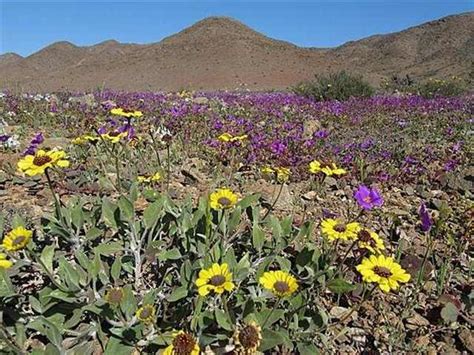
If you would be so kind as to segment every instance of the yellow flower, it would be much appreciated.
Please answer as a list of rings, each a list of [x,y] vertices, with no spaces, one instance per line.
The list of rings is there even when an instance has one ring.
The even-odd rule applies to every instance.
[[[72,143],[78,145],[82,145],[88,143],[96,144],[99,140],[99,138],[94,136],[86,135],[82,135],[84,136],[80,136],[72,140]]]
[[[276,171],[275,170],[268,166],[261,168],[261,172],[264,174],[272,174]]]
[[[232,190],[225,188],[221,188],[214,192],[210,196],[210,205],[212,209],[216,210],[227,209],[232,208],[236,204],[238,200],[238,196],[232,192]]]
[[[122,301],[124,297],[124,292],[122,288],[120,287],[116,287],[108,290],[105,296],[105,300],[110,304],[115,306],[120,304]]]
[[[0,253],[0,268],[4,268],[5,269],[9,268],[14,264],[11,261],[6,258],[7,257],[4,253]]]
[[[55,149],[48,151],[43,150],[39,150],[33,155],[28,155],[19,161],[17,165],[20,171],[24,172],[26,175],[31,176],[43,174],[47,168],[50,168],[55,166],[64,168],[69,166],[69,162],[66,158],[66,153],[61,150],[56,150]]]
[[[155,318],[156,308],[152,305],[148,304],[141,307],[137,310],[136,315],[137,319],[146,324],[149,324],[153,322]]]
[[[128,118],[135,117],[140,117],[143,115],[141,111],[131,110],[120,108],[115,108],[110,111],[111,113],[111,114],[120,116]]]
[[[190,334],[183,331],[180,331],[175,334],[173,339],[172,344],[167,347],[161,355],[200,355],[200,348],[198,343],[194,337]]]
[[[257,354],[257,350],[260,346],[262,338],[261,328],[255,321],[251,321],[243,327],[239,328],[234,334],[233,339],[236,346],[234,350],[234,354],[249,355]]]
[[[234,136],[231,134],[226,132],[226,133],[221,134],[218,138],[221,142],[230,142],[241,141],[247,138],[249,136],[247,135]]]
[[[358,222],[352,222],[347,224],[337,219],[326,219],[322,221],[321,226],[322,233],[328,237],[328,239],[332,241],[338,239],[348,240],[349,239],[353,239],[357,237],[357,234],[361,228]]]
[[[329,176],[336,175],[342,175],[346,173],[347,172],[343,169],[337,167],[335,163],[324,164],[316,160],[313,160],[309,165],[309,169],[310,173],[316,174],[322,171],[325,175]]]
[[[127,133],[125,132],[113,132],[109,133],[101,134],[101,137],[105,140],[107,140],[114,144],[117,143],[123,138],[127,136]]]
[[[361,248],[369,250],[372,253],[381,253],[381,250],[385,249],[384,243],[378,234],[370,230],[365,229],[361,229],[357,234],[358,245],[360,249]]]
[[[3,248],[9,251],[15,251],[23,249],[29,242],[33,234],[33,232],[22,227],[17,227],[6,234],[3,240],[2,245]]]
[[[378,283],[379,287],[382,291],[387,293],[391,290],[395,290],[399,288],[399,283],[405,283],[409,281],[411,277],[398,263],[396,263],[392,257],[386,257],[383,255],[372,255],[368,258],[364,258],[361,264],[356,267],[365,282]]]
[[[161,174],[158,172],[157,172],[153,175],[140,175],[137,177],[137,181],[140,183],[149,183],[159,181],[161,178]]]
[[[227,263],[223,263],[222,265],[215,263],[208,269],[202,269],[199,274],[199,278],[197,279],[195,283],[198,288],[198,292],[200,296],[207,296],[212,290],[214,293],[221,294],[227,291],[231,291],[235,288],[235,284],[232,281],[232,273],[229,272]]]
[[[277,178],[278,182],[283,183],[287,181],[288,181],[289,177],[291,174],[291,173],[290,169],[283,167],[276,167],[275,170],[277,174]]]
[[[298,284],[296,280],[293,276],[286,272],[279,270],[277,271],[272,271],[266,272],[260,277],[259,281],[262,286],[266,289],[270,291],[277,296],[282,297],[289,296],[293,294],[298,288]]]

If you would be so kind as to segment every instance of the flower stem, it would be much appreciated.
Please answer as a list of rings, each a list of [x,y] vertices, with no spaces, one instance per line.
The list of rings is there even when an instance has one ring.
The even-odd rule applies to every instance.
[[[263,222],[269,214],[274,208],[276,204],[278,201],[283,189],[284,185],[284,183],[281,183],[280,188],[278,192],[276,197],[271,206],[267,211],[262,219]]]
[[[273,307],[264,321],[262,325],[262,329],[264,329],[265,326],[273,313],[275,309],[277,309],[281,301],[281,298],[278,298],[278,300],[274,305],[274,307]]]

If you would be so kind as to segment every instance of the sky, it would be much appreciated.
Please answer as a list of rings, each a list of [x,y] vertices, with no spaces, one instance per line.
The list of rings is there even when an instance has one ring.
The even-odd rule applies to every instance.
[[[90,0],[76,1],[67,0],[45,1],[0,0],[0,54],[12,52],[27,56],[52,43],[65,40],[81,46],[94,44],[110,39],[128,43],[147,43],[156,42],[183,29],[208,16],[229,16],[238,20],[270,37],[288,41],[303,47],[334,47],[351,40],[357,40],[371,35],[394,32],[445,16],[474,10],[474,0],[446,0],[442,1],[414,0],[373,0],[359,1],[353,0],[339,1],[335,0],[307,1],[247,1],[243,0],[189,1],[130,1],[112,0],[94,1]]]

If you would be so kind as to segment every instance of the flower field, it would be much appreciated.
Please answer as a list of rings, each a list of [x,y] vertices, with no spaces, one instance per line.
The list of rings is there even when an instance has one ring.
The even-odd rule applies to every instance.
[[[472,269],[474,218],[473,192],[474,168],[472,164],[474,96],[426,99],[413,95],[317,102],[288,93],[129,93],[103,91],[87,94],[20,95],[0,93],[0,352],[8,354],[298,354],[382,352],[465,353],[474,352]]]

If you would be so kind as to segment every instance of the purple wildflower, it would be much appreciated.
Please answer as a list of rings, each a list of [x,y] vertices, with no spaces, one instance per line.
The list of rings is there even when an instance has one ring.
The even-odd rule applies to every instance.
[[[40,132],[38,133],[37,133],[31,141],[30,144],[33,145],[38,145],[44,142],[44,137],[42,133]]]
[[[424,202],[422,202],[422,203],[419,210],[419,214],[421,221],[421,228],[423,232],[429,232],[433,224],[432,220],[429,213],[426,208],[426,206]]]
[[[376,188],[370,189],[364,185],[361,185],[355,193],[354,196],[357,201],[362,208],[366,210],[372,209],[376,206],[380,207],[384,201],[382,197]]]
[[[317,131],[313,134],[314,138],[324,139],[328,137],[329,136],[329,132],[330,131],[323,129]]]
[[[8,135],[0,135],[0,143],[5,143],[3,142],[9,141],[7,140],[11,137]]]

